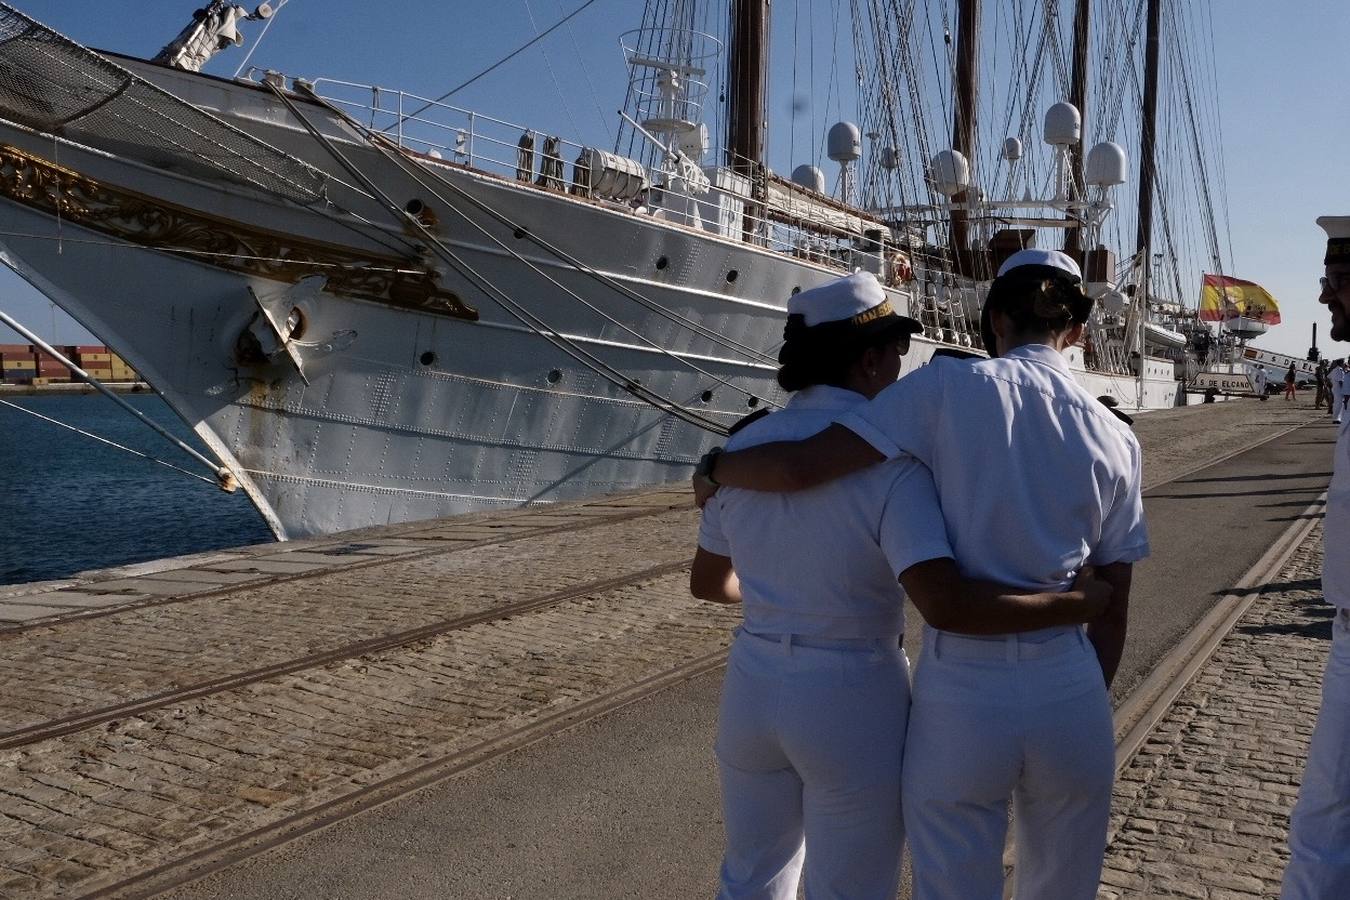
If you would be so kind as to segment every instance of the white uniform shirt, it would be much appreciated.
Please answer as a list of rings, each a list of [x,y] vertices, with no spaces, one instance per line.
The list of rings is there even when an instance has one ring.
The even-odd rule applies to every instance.
[[[1263,369],[1257,369],[1254,375],[1255,389],[1258,394],[1264,394],[1267,383],[1267,375]]]
[[[1350,436],[1350,420],[1340,428],[1335,450],[1332,481],[1329,487],[1324,525],[1324,553],[1322,581],[1324,596],[1328,602],[1339,608],[1350,608],[1350,554],[1344,553],[1344,546],[1350,531]]]
[[[1026,588],[1061,590],[1069,585],[1082,565],[1137,561],[1149,553],[1141,494],[1141,449],[1132,431],[1074,381],[1064,356],[1048,345],[1025,345],[998,359],[971,361],[940,358],[883,390],[875,399],[838,419],[889,458],[908,452],[930,468],[937,486],[948,535],[963,575]]]
[[[827,638],[886,638],[903,633],[903,592],[896,579],[909,566],[925,560],[952,556],[931,475],[923,466],[909,458],[867,468],[826,485],[795,493],[770,493],[722,487],[704,508],[698,544],[708,551],[731,558],[742,587],[745,630],[760,634],[794,634]],[[728,440],[728,451],[775,441],[804,439],[826,428],[842,412],[866,401],[860,394],[829,386],[812,386],[794,394],[785,408],[747,426]]]
[[[1333,393],[1338,396],[1342,394],[1345,374],[1343,367],[1337,366],[1331,370],[1330,377]]]

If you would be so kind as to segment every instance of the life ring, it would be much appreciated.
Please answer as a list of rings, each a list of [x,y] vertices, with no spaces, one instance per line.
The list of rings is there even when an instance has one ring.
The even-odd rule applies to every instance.
[[[888,287],[896,287],[914,280],[914,272],[909,259],[906,255],[898,252],[893,252],[887,256],[886,273],[886,283]]]

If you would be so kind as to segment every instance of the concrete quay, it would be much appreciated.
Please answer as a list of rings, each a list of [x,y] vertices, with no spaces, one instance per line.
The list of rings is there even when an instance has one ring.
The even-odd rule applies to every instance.
[[[737,612],[691,600],[685,585],[697,518],[683,488],[535,509],[485,514],[169,560],[0,592],[0,896],[353,897],[676,897],[711,895],[722,840],[711,745],[722,659]],[[1125,701],[1221,593],[1228,590],[1326,486],[1331,429],[1308,403],[1237,401],[1149,414],[1138,418],[1157,559],[1137,572],[1136,626],[1116,700]],[[1283,838],[1251,834],[1250,860],[1210,851],[1223,843],[1169,830],[1197,790],[1164,767],[1162,734],[1183,748],[1193,729],[1165,718],[1123,774],[1103,896],[1231,896],[1220,892],[1253,886],[1252,866],[1269,864]],[[1204,880],[1192,854],[1216,860],[1213,878],[1234,877],[1227,885]],[[1241,529],[1222,560],[1213,559],[1215,537]],[[1236,730],[1258,713],[1240,706],[1225,724]],[[1262,807],[1264,829],[1279,830],[1278,814]],[[1238,778],[1245,761],[1224,760]],[[1247,699],[1261,708],[1260,682]],[[1206,686],[1209,668],[1187,690]]]

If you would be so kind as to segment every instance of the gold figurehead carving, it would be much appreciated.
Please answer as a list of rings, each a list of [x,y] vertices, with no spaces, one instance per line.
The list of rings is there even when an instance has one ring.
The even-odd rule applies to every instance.
[[[110,186],[10,145],[0,144],[0,196],[123,241],[184,256],[211,266],[292,284],[312,275],[327,277],[326,291],[476,321],[479,312],[436,283],[434,276],[415,260],[356,251],[349,248],[275,232],[205,214],[121,188]]]

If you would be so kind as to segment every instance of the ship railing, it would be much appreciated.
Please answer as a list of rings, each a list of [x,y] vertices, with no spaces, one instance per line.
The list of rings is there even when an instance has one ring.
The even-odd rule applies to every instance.
[[[535,186],[599,200],[617,208],[670,221],[848,273],[860,268],[874,273],[891,286],[906,288],[898,272],[909,265],[895,246],[823,218],[773,215],[750,180],[725,166],[697,167],[703,179],[681,178],[659,151],[648,156],[641,184],[631,183],[623,190],[606,192],[603,185],[595,186],[586,151],[596,149],[521,125],[404,91],[322,77],[312,82],[312,92],[366,127],[382,134],[401,148]],[[725,152],[714,152],[710,158],[727,159]]]
[[[582,155],[583,145],[523,126],[409,92],[321,77],[313,82],[314,93],[374,131],[382,133],[401,148],[464,165],[487,172],[560,190],[571,187],[564,170]]]

